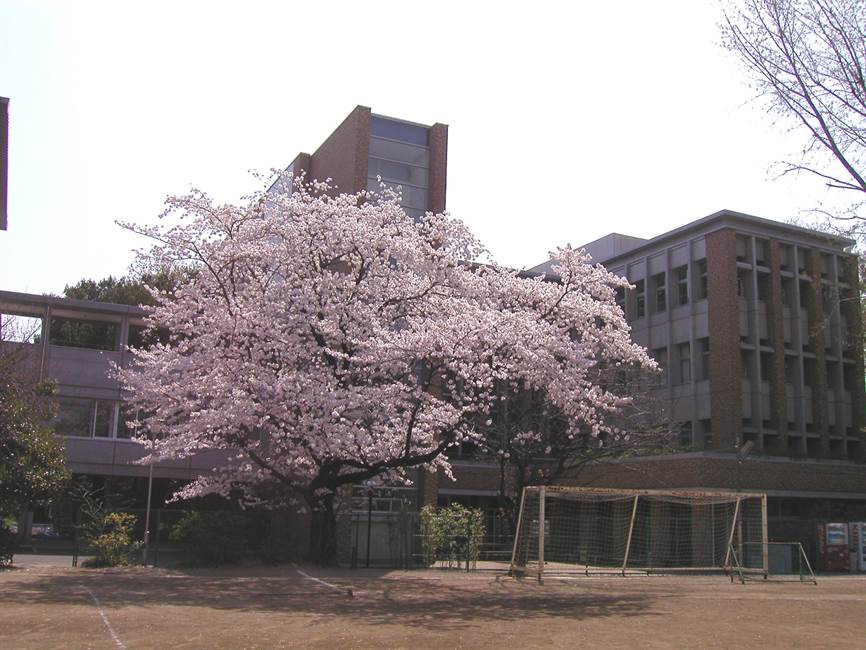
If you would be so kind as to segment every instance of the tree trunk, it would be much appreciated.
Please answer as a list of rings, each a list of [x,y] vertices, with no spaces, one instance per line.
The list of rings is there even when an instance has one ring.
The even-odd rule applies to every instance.
[[[337,535],[336,514],[334,508],[334,494],[330,493],[321,497],[317,497],[311,494],[305,495],[306,500],[311,511],[310,544],[310,558],[312,562],[324,566],[335,566],[337,562]]]

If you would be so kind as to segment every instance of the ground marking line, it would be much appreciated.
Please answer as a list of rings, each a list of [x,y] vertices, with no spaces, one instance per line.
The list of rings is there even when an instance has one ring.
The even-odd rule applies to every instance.
[[[353,597],[354,593],[352,588],[345,589],[310,575],[299,568],[297,564],[293,562],[293,566],[298,574],[304,577],[328,587],[344,593],[347,593],[350,598]]]
[[[126,650],[126,646],[122,642],[111,625],[103,609],[99,600],[93,592],[87,586],[81,586],[90,596],[94,602],[102,619],[116,646],[122,650]]]

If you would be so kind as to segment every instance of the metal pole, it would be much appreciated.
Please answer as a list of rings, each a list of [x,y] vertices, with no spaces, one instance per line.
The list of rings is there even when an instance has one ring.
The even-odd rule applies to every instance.
[[[545,512],[545,486],[541,486],[539,489],[539,533],[538,542],[539,546],[538,557],[538,577],[539,583],[543,583],[544,551],[544,544],[545,538],[544,534]]]
[[[738,497],[735,506],[728,542],[724,566],[727,570],[729,566],[730,555],[734,536],[737,527],[736,525],[739,513],[741,497]]]
[[[147,567],[148,557],[148,547],[150,520],[151,503],[152,495],[153,469],[153,463],[152,460],[149,464],[148,483],[145,526],[143,550],[143,565]]]
[[[767,509],[767,495],[765,494],[761,497],[762,517],[762,561],[764,573],[764,580],[768,579],[769,570],[768,553],[768,532]]]
[[[367,529],[366,552],[366,568],[370,568],[371,536],[372,510],[373,496],[372,490],[368,489],[368,508]]]
[[[639,495],[635,495],[634,500],[630,523],[624,555],[622,567],[622,575],[625,576],[625,572],[627,565],[632,537],[634,524],[638,505]]]

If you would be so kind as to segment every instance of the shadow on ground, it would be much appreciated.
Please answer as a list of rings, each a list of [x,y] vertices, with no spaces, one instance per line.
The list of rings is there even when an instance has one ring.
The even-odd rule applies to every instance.
[[[268,575],[250,575],[242,570],[221,572],[173,571],[135,567],[124,569],[95,570],[47,569],[6,576],[0,586],[0,609],[10,605],[79,604],[89,588],[107,607],[204,607],[222,610],[293,613],[350,618],[360,624],[394,624],[458,628],[471,623],[520,620],[544,617],[561,617],[575,620],[613,616],[646,616],[652,599],[640,594],[606,595],[600,586],[542,586],[533,581],[479,575],[438,577],[428,572],[390,577],[384,573],[345,574],[326,578],[336,589],[299,576],[286,568],[277,568]]]

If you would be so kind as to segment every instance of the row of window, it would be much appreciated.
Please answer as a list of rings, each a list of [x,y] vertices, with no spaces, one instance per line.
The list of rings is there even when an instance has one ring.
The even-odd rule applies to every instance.
[[[105,321],[59,317],[51,317],[48,341],[50,345],[57,346],[112,351],[119,349],[121,327],[120,323]],[[42,340],[43,333],[42,319],[37,317],[22,317],[3,314],[4,336],[7,329],[13,329],[12,324],[18,325],[14,336],[9,339],[38,345]],[[147,348],[157,342],[166,342],[168,338],[164,332],[150,333],[141,325],[129,325],[127,343],[130,348],[141,349]],[[6,322],[10,324],[9,328],[5,327]]]
[[[709,379],[710,365],[710,345],[709,338],[702,338],[695,341],[697,354],[693,364],[691,346],[689,342],[674,345],[670,352],[666,346],[652,349],[649,354],[658,364],[661,370],[658,381],[660,385],[678,385],[687,384],[693,381],[704,381]]]
[[[669,305],[669,294],[672,298],[672,306],[680,306],[688,304],[692,300],[700,300],[708,297],[708,276],[706,258],[693,262],[690,279],[689,265],[681,265],[671,270],[671,279],[669,285],[667,272],[662,272],[652,275],[648,280],[642,279],[634,281],[633,299],[630,305],[626,302],[626,292],[620,288],[617,292],[617,303],[630,320],[644,318],[648,313],[652,314],[666,312]]]
[[[50,424],[55,432],[62,435],[92,438],[116,438],[127,439],[132,436],[132,432],[127,422],[135,418],[120,402],[109,400],[103,400],[84,398],[60,397],[58,401],[58,412]]]

